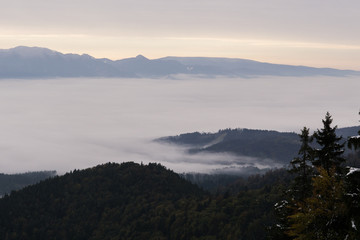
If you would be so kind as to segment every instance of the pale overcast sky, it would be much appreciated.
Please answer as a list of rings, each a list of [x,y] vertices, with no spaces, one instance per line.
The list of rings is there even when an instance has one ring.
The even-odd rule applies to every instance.
[[[95,57],[105,57],[113,59],[119,59],[143,54],[149,58],[157,58],[167,56],[203,56],[244,58],[268,62],[326,67],[348,68],[360,70],[360,0],[354,0],[205,0],[183,0],[179,1],[167,0],[58,0],[8,0],[3,2],[0,11],[0,48],[4,49],[20,45],[46,47],[65,53],[87,53]]]

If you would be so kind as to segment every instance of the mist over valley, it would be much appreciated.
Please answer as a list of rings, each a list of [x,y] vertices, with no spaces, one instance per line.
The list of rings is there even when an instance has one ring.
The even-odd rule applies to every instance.
[[[7,79],[0,80],[0,110],[2,115],[0,119],[1,137],[0,144],[2,159],[0,167],[6,173],[47,170],[55,170],[62,173],[75,169],[81,169],[106,162],[117,162],[134,161],[139,163],[158,162],[178,172],[211,172],[215,170],[245,167],[256,167],[262,169],[281,166],[275,159],[250,156],[242,156],[231,153],[198,152],[189,154],[188,147],[157,143],[152,140],[162,137],[192,132],[216,132],[220,129],[231,128],[265,129],[286,132],[298,132],[304,125],[314,130],[321,127],[321,120],[327,110],[334,115],[334,124],[344,127],[358,125],[358,77],[300,77],[218,78],[191,78],[180,76],[176,78],[129,79],[107,78],[29,79],[25,80]]]
[[[360,71],[360,1],[253,1],[249,0],[209,1],[118,1],[114,0],[98,1],[37,1],[3,1],[0,17],[0,240],[49,240],[53,239],[96,240],[123,239],[144,240],[222,240],[226,239],[257,240],[292,240],[296,239],[327,240],[360,240],[360,111],[359,107]]]

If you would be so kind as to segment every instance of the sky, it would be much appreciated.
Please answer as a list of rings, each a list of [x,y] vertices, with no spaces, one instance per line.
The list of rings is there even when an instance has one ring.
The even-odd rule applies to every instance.
[[[240,169],[244,166],[262,167],[279,167],[270,160],[256,159],[249,157],[237,157],[226,154],[187,154],[186,149],[154,143],[153,139],[166,136],[171,136],[191,132],[216,132],[220,129],[233,128],[265,129],[272,130],[298,132],[305,126],[309,127],[311,133],[322,126],[322,120],[328,110],[333,117],[333,126],[346,127],[359,125],[358,104],[359,77],[342,78],[338,77],[263,77],[259,78],[226,78],[198,79],[194,78],[176,79],[82,79],[0,80],[0,172],[11,173],[44,170],[57,170],[60,174],[75,169],[81,169],[108,162],[134,161],[139,163],[158,162],[177,172],[209,172],[226,167],[234,167]]]
[[[196,56],[241,58],[276,63],[360,70],[360,33],[359,29],[360,15],[360,1],[354,0],[214,0],[91,0],[7,0],[2,2],[0,10],[0,49],[6,49],[21,45],[44,47],[66,53],[86,53],[98,58],[122,59],[140,54],[152,59],[168,56]]]

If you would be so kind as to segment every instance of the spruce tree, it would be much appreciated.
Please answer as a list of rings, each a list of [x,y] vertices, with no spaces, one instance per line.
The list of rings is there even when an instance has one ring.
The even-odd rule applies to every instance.
[[[355,168],[351,168],[346,172],[342,165],[345,160],[342,156],[345,143],[341,143],[342,138],[336,136],[336,132],[337,126],[331,128],[332,120],[331,115],[327,112],[324,120],[322,120],[324,127],[320,130],[318,129],[313,136],[320,148],[312,150],[309,145],[311,138],[308,138],[308,129],[304,128],[301,135],[302,146],[299,152],[299,157],[294,159],[291,163],[292,167],[291,171],[299,174],[295,178],[295,184],[290,188],[288,192],[293,194],[293,201],[289,201],[286,207],[291,209],[290,214],[287,215],[286,227],[282,228],[290,239],[297,240],[351,240],[360,239],[360,216],[359,212],[360,192],[360,169]],[[317,167],[318,176],[313,176],[309,191],[304,190],[305,195],[296,195],[296,193],[300,193],[301,185],[296,184],[297,181],[304,181],[301,170],[306,171],[307,167],[304,163],[312,159],[313,165]]]
[[[331,168],[335,167],[337,173],[341,173],[341,164],[346,160],[341,156],[344,152],[344,143],[340,143],[343,137],[337,137],[336,132],[337,126],[331,128],[332,121],[333,121],[332,117],[329,112],[327,112],[324,120],[322,120],[323,124],[323,128],[319,130],[319,128],[314,134],[315,141],[320,145],[320,149],[315,149],[315,158],[313,161],[313,165],[317,167],[323,167],[329,175]]]
[[[313,150],[310,144],[313,140],[311,136],[309,136],[309,128],[304,127],[299,135],[301,144],[301,146],[298,153],[298,157],[294,158],[290,163],[292,168],[288,171],[296,176],[295,177],[289,189],[284,193],[283,200],[275,204],[274,210],[276,218],[276,223],[270,229],[269,235],[269,239],[274,240],[290,240],[294,238],[286,233],[290,230],[290,224],[288,216],[293,214],[294,211],[299,208],[298,202],[303,203],[307,197],[311,196],[311,185],[313,169],[311,165],[313,157]]]
[[[344,201],[344,183],[342,179],[335,176],[335,169],[332,168],[328,171],[320,167],[318,168],[319,176],[313,177],[313,186],[312,195],[303,202],[298,202],[296,211],[288,217],[291,224],[287,234],[297,240],[334,240],[355,239],[353,238],[347,238],[351,224],[348,218],[348,212],[346,203]]]
[[[311,194],[311,178],[313,174],[313,168],[311,165],[313,159],[314,151],[310,144],[314,140],[309,134],[309,128],[304,127],[301,131],[300,137],[301,145],[300,149],[298,153],[299,156],[295,158],[290,162],[292,167],[289,171],[294,174],[295,174],[295,178],[291,188],[291,191],[294,199],[302,201]]]

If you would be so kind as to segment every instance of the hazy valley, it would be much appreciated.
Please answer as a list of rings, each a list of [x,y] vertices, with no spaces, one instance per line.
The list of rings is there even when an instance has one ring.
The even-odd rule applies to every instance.
[[[2,156],[0,181],[1,195],[5,195],[0,201],[0,239],[52,239],[59,236],[64,239],[264,239],[270,235],[276,240],[279,234],[285,234],[283,229],[276,229],[281,222],[275,205],[297,193],[297,177],[286,170],[298,166],[289,164],[298,154],[303,143],[298,134],[304,126],[310,127],[310,134],[322,128],[324,115],[328,110],[333,116],[337,136],[344,136],[340,143],[344,143],[349,137],[358,135],[358,89],[360,79],[358,71],[271,64],[239,59],[209,58],[186,58],[172,57],[150,60],[142,56],[122,60],[96,59],[88,55],[64,54],[47,49],[20,47],[13,49],[0,51],[0,129],[1,133],[0,148]],[[334,221],[347,224],[340,227],[354,236],[359,233],[354,228],[358,223],[356,201],[358,181],[359,152],[346,149],[342,181],[347,184],[340,202],[347,201],[345,221]],[[311,172],[315,179],[333,180],[330,175]],[[315,149],[322,148],[321,144],[315,143],[310,146]]]
[[[237,0],[186,1],[110,0],[103,1],[67,0],[42,1],[2,1],[0,19],[0,240],[360,240],[360,60],[360,0],[335,1]]]
[[[223,167],[221,161],[233,163],[234,157],[228,154],[202,152],[198,154],[188,154],[187,149],[182,146],[170,146],[151,141],[157,138],[192,132],[208,133],[227,128],[239,128],[273,130],[284,132],[299,132],[303,126],[308,126],[313,131],[321,127],[321,119],[327,110],[334,115],[334,123],[341,128],[358,125],[357,111],[358,107],[357,87],[359,79],[355,77],[311,77],[307,78],[283,77],[265,77],[261,78],[215,78],[211,79],[195,78],[184,78],[176,80],[164,79],[105,79],[83,78],[61,79],[29,79],[25,80],[5,79],[0,81],[0,93],[2,118],[0,119],[2,159],[0,166],[4,173],[49,170],[55,170],[62,173],[75,169],[90,167],[100,163],[129,161],[142,162],[159,162],[179,173],[191,171],[206,172]],[[325,85],[327,90],[323,91]]]

